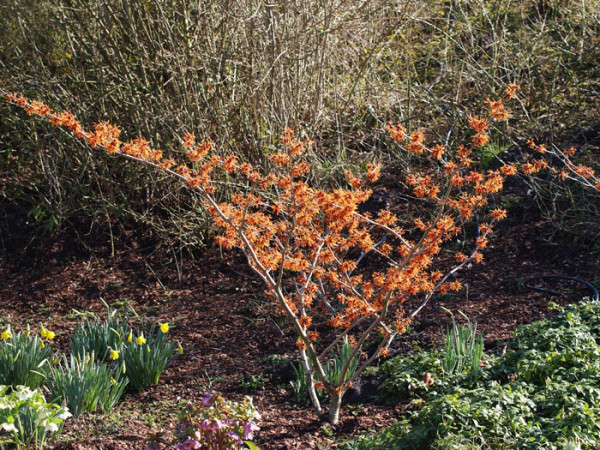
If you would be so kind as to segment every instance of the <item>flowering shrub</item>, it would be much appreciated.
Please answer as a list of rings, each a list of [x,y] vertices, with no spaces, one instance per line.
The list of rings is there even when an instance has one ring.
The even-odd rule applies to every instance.
[[[7,385],[12,386],[23,385],[34,389],[40,387],[44,382],[50,366],[49,362],[52,352],[51,347],[43,342],[54,339],[54,333],[41,327],[41,337],[31,334],[29,329],[24,333],[13,334],[12,330],[9,325],[0,335],[0,385]]]
[[[199,405],[188,403],[179,415],[179,424],[172,437],[172,442],[168,442],[163,438],[151,442],[146,450],[156,450],[173,447],[162,447],[162,445],[170,445],[179,450],[208,449],[239,449],[244,444],[253,448],[251,441],[254,433],[260,429],[255,422],[260,419],[260,415],[253,406],[251,397],[245,397],[242,402],[230,401],[218,395],[206,394]]]
[[[33,444],[37,448],[43,448],[48,438],[59,436],[65,420],[71,416],[68,409],[52,403],[47,403],[42,393],[24,386],[18,386],[9,393],[10,386],[0,385],[0,447],[4,448],[3,444],[7,442],[2,437],[2,432],[9,433],[12,437],[12,443],[16,445],[16,449],[26,449]]]
[[[569,179],[577,182],[585,187],[600,191],[600,177],[588,166],[581,164],[576,164],[572,161],[572,157],[578,152],[574,146],[567,149],[561,149],[555,146],[548,147],[543,144],[537,144],[531,139],[527,142],[529,149],[539,154],[554,158],[561,163],[557,166],[551,166],[550,170],[553,174],[557,175],[560,180],[565,180]],[[524,174],[533,174],[539,171],[538,164],[528,162],[521,167]]]
[[[337,423],[343,395],[357,377],[377,358],[387,356],[392,341],[430,301],[434,293],[461,290],[460,281],[449,281],[460,269],[483,260],[483,254],[496,222],[506,217],[506,210],[488,207],[488,198],[502,190],[505,177],[517,174],[518,166],[505,164],[497,170],[477,171],[475,149],[487,145],[491,124],[508,120],[509,111],[503,102],[517,96],[518,84],[509,84],[502,99],[487,101],[487,117],[470,116],[469,123],[474,132],[471,143],[450,150],[439,144],[426,146],[424,131],[416,130],[409,134],[401,124],[388,124],[387,130],[392,139],[407,151],[426,159],[425,172],[409,172],[404,180],[415,196],[429,206],[429,213],[401,221],[391,210],[361,213],[358,207],[372,195],[365,183],[377,181],[382,167],[375,163],[368,163],[364,177],[347,171],[347,188],[323,189],[312,187],[307,180],[310,167],[304,156],[312,141],[295,139],[293,130],[285,130],[280,140],[281,148],[269,155],[270,168],[262,171],[234,155],[223,157],[210,154],[214,144],[208,140],[197,142],[192,134],[183,135],[183,147],[189,162],[178,163],[140,137],[127,142],[119,140],[120,128],[102,121],[88,131],[71,113],[55,113],[47,105],[10,93],[6,99],[26,109],[27,113],[48,118],[53,124],[64,127],[91,146],[161,170],[181,180],[200,194],[203,204],[221,231],[216,242],[226,249],[239,248],[244,252],[251,267],[266,285],[266,295],[277,304],[294,327],[311,400],[317,413],[323,412],[315,389],[324,389],[330,396],[329,421]],[[446,272],[434,269],[434,264],[445,243],[453,239],[477,211],[481,220],[473,246],[466,252],[456,252],[456,265]],[[333,379],[326,372],[326,365],[338,345],[346,339],[352,348]],[[214,184],[223,181],[236,189],[229,202],[216,200]],[[548,168],[548,162],[542,158],[522,164],[525,174]],[[360,266],[363,256],[370,253],[384,261],[377,268]],[[329,325],[331,332],[323,334],[323,325]]]

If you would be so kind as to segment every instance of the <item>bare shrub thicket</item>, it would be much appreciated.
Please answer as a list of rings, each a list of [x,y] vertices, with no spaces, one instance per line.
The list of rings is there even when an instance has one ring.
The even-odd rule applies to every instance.
[[[214,140],[223,153],[237,153],[257,163],[265,160],[285,126],[306,130],[317,142],[313,157],[318,160],[316,178],[332,181],[348,167],[387,153],[391,164],[402,164],[401,156],[387,146],[383,131],[386,123],[399,120],[410,130],[422,127],[449,145],[464,139],[464,112],[479,106],[482,98],[516,80],[523,86],[520,123],[515,123],[522,136],[535,136],[549,130],[551,140],[557,132],[592,123],[599,94],[599,1],[567,2],[557,0],[510,2],[483,0],[445,2],[397,0],[257,1],[144,0],[66,1],[0,0],[0,81],[5,89],[21,91],[86,117],[119,120],[129,138],[141,133],[166,150],[178,147],[177,136],[186,131]],[[0,167],[9,173],[27,173],[32,183],[4,188],[5,200],[17,192],[30,204],[32,215],[50,230],[60,227],[65,220],[82,213],[112,221],[130,215],[188,243],[201,243],[207,232],[204,222],[186,211],[193,211],[197,200],[157,174],[149,184],[147,174],[114,165],[107,159],[89,161],[83,148],[67,160],[63,147],[79,145],[65,136],[59,145],[48,129],[6,134],[26,125],[6,118],[0,125]],[[498,130],[491,135],[491,156],[514,145]],[[12,142],[10,136],[29,136],[29,141]],[[112,181],[127,179],[127,189]]]

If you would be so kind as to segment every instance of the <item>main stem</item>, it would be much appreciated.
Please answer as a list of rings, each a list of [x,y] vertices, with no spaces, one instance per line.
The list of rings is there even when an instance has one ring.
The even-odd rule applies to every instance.
[[[333,425],[337,425],[339,422],[339,413],[341,408],[342,398],[345,392],[342,391],[338,392],[331,392],[331,399],[329,409],[329,418],[328,416],[329,422]]]

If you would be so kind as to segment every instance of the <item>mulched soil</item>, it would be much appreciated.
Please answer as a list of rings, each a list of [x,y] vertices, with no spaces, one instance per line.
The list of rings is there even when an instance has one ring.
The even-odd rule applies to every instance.
[[[104,302],[126,310],[133,309],[146,321],[168,321],[172,325],[171,338],[181,342],[185,350],[166,370],[160,384],[140,394],[126,396],[118,409],[109,416],[89,415],[67,422],[62,441],[55,448],[72,449],[142,449],[148,435],[161,429],[170,429],[175,421],[179,402],[200,400],[206,391],[219,392],[234,400],[250,393],[262,417],[256,443],[264,449],[322,448],[371,430],[377,430],[391,423],[407,405],[393,407],[376,404],[374,396],[377,379],[366,380],[362,390],[349,396],[352,404],[343,408],[341,422],[337,427],[325,426],[308,405],[295,404],[288,386],[294,374],[288,365],[277,365],[277,356],[295,359],[295,339],[278,311],[263,300],[263,286],[251,272],[239,253],[221,255],[218,248],[198,252],[193,256],[180,255],[157,243],[149,231],[143,236],[123,230],[114,241],[115,253],[111,256],[111,244],[101,223],[81,238],[66,234],[32,241],[26,214],[14,207],[0,216],[0,318],[17,328],[42,322],[57,333],[57,347],[65,348],[70,331],[80,320],[75,311],[105,314]],[[400,352],[416,340],[424,347],[440,344],[440,327],[451,321],[439,307],[462,311],[483,329],[488,348],[499,347],[518,325],[549,316],[548,300],[563,304],[577,301],[589,292],[575,284],[552,284],[570,292],[559,298],[525,288],[525,279],[540,273],[566,274],[598,282],[598,252],[556,235],[553,244],[545,239],[554,228],[535,215],[530,205],[525,204],[513,211],[511,219],[499,227],[482,264],[461,275],[465,289],[458,294],[441,298],[427,307],[413,324],[414,332],[397,340],[394,350]]]

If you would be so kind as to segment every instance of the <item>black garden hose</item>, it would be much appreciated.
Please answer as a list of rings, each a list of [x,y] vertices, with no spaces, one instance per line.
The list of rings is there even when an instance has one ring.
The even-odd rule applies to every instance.
[[[560,296],[564,295],[564,293],[545,288],[530,285],[530,282],[537,279],[563,279],[577,282],[583,284],[591,290],[593,294],[594,301],[599,301],[599,294],[597,289],[590,283],[584,280],[571,276],[551,274],[546,275],[537,275],[530,278],[526,280],[525,285],[527,288]]]

